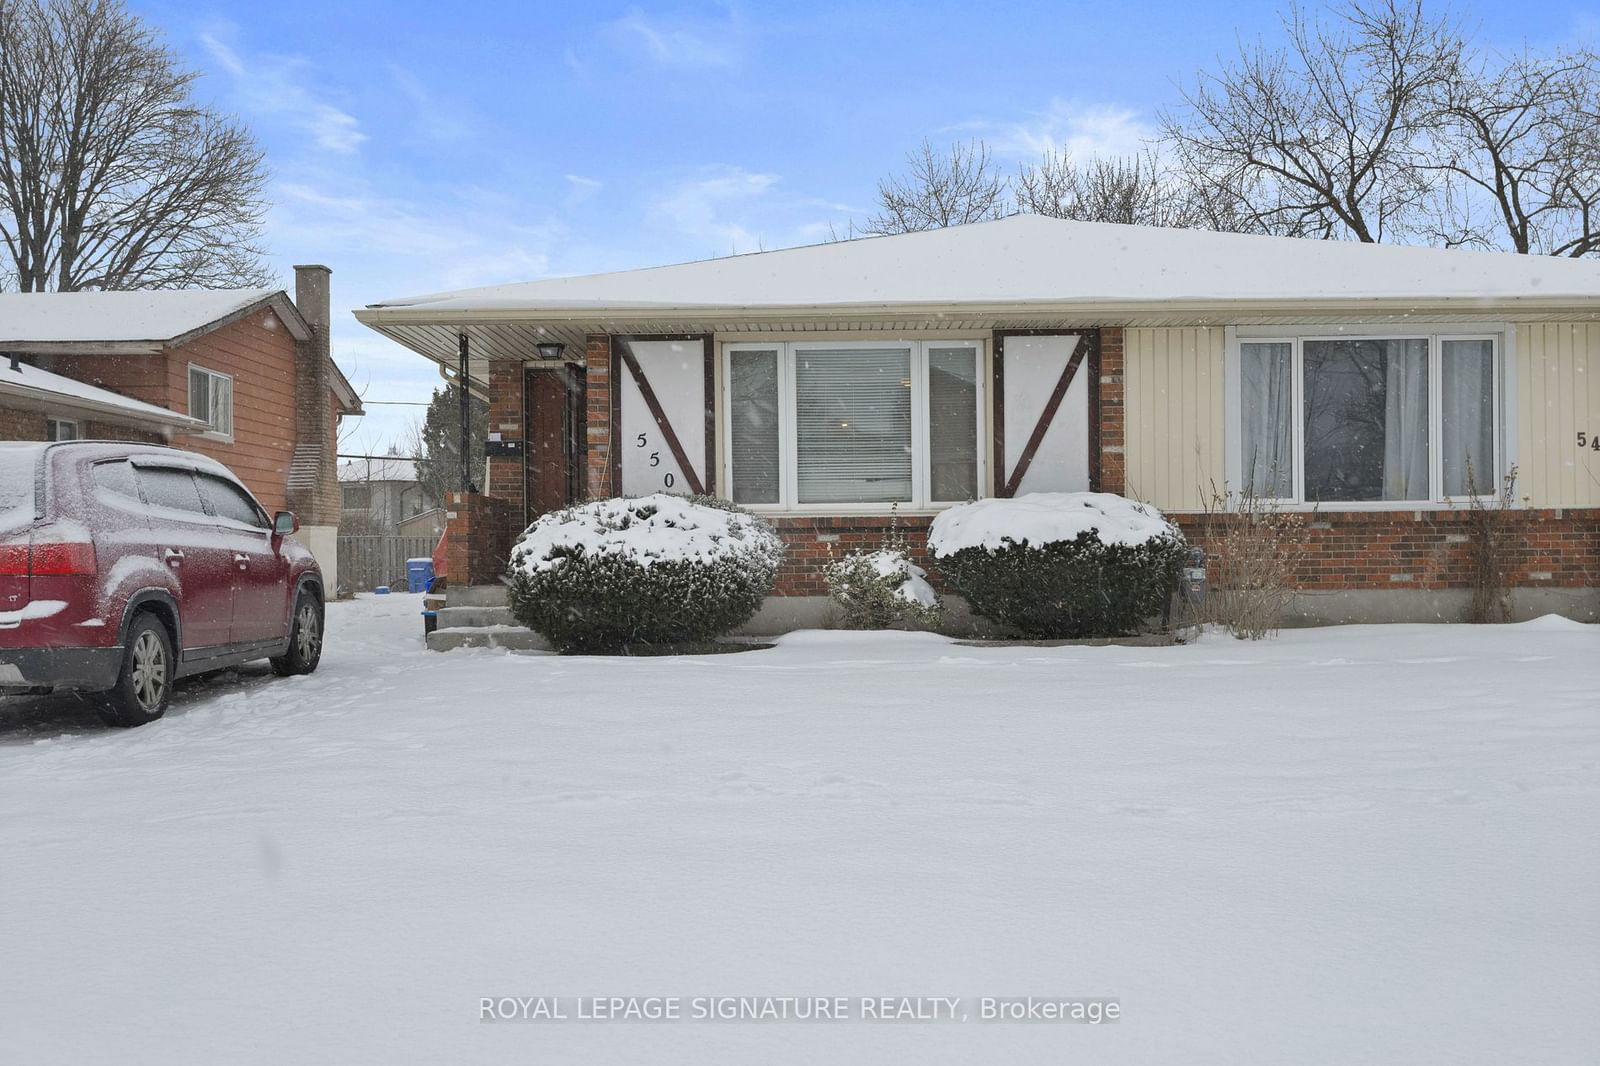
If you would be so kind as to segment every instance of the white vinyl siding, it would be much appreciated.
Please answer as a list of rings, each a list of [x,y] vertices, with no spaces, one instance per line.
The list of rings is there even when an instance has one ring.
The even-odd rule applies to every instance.
[[[1220,491],[1224,479],[1226,331],[1219,327],[1189,328],[1134,328],[1124,331],[1125,449],[1126,495],[1174,512],[1203,510],[1214,486]]]
[[[1600,431],[1600,324],[1594,323],[1519,324],[1516,331],[1514,408],[1518,424],[1517,495],[1528,497],[1530,506],[1542,508],[1600,507],[1600,450],[1593,444]]]

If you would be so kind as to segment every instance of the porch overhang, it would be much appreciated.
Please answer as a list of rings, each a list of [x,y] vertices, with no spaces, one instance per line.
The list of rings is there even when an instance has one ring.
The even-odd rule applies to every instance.
[[[1436,321],[1465,322],[1600,321],[1600,300],[1560,298],[1435,299],[1424,303],[1409,299],[1324,300],[1073,301],[733,306],[681,306],[648,304],[474,307],[386,305],[355,310],[357,320],[453,373],[459,361],[459,336],[468,337],[473,386],[486,387],[489,360],[539,361],[535,345],[552,340],[566,345],[568,361],[582,362],[585,339],[590,334],[663,334],[706,333],[728,338],[751,334],[809,332],[923,334],[988,332],[994,330],[1057,328],[1290,325],[1363,325]]]

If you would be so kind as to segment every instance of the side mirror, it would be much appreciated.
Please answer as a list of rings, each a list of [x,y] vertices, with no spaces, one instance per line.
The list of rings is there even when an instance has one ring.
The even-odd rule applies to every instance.
[[[297,532],[300,527],[296,515],[288,511],[279,511],[274,515],[273,532],[275,536],[288,536]]]

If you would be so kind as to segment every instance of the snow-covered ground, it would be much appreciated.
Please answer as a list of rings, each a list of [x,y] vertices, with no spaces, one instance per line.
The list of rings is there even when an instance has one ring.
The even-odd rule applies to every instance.
[[[6,1062],[688,1062],[1589,1063],[1600,1042],[1600,630],[1552,619],[1508,627],[1367,627],[1298,631],[1258,645],[1214,637],[1180,648],[967,648],[928,635],[801,633],[766,651],[698,658],[592,659],[422,650],[415,596],[334,605],[323,668],[311,678],[280,680],[257,671],[189,686],[165,720],[135,731],[107,732],[63,700],[0,706],[0,1052]],[[483,996],[617,996],[715,996],[962,996],[968,1023],[480,1023]],[[1124,1016],[1115,1024],[979,1023],[976,996],[1115,997]]]

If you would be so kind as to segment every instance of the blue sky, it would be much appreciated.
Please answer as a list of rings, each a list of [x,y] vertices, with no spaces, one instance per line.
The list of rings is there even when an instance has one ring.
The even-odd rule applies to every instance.
[[[1136,148],[1182,83],[1245,37],[1278,37],[1279,4],[1166,2],[1123,4],[822,3],[655,6],[623,4],[299,2],[248,4],[131,1],[205,77],[199,95],[247,121],[261,141],[273,173],[267,244],[289,287],[289,264],[317,260],[334,269],[334,356],[369,400],[424,400],[438,379],[429,363],[356,324],[347,309],[390,297],[538,277],[628,268],[816,241],[872,209],[875,182],[921,140],[984,137],[1009,170],[1053,144],[1085,154]],[[1600,3],[1455,6],[1486,40],[1502,46],[1600,40]],[[375,406],[341,445],[347,451],[380,451],[405,436],[418,408]]]

